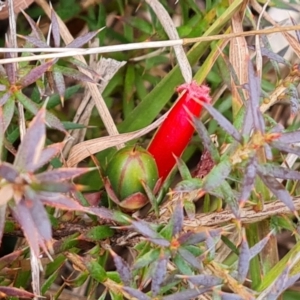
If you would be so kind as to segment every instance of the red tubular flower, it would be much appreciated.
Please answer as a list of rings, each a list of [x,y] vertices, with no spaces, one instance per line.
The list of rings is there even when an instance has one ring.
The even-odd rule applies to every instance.
[[[167,117],[158,129],[147,149],[153,156],[156,162],[158,168],[159,176],[164,181],[176,163],[174,156],[180,157],[194,133],[194,128],[190,121],[188,111],[195,116],[199,117],[202,110],[202,105],[194,99],[198,99],[207,102],[211,100],[208,87],[203,85],[199,86],[194,80],[192,83],[186,83],[181,85],[177,88],[177,92],[183,92],[179,100],[174,105]]]

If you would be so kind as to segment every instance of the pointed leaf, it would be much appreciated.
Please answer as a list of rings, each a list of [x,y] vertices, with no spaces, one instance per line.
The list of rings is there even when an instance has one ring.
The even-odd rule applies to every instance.
[[[6,105],[6,103],[11,96],[11,92],[9,91],[7,91],[7,92],[3,94],[0,98],[0,106],[3,106],[5,103]]]
[[[10,124],[14,114],[15,105],[15,101],[14,101],[13,97],[10,97],[4,105],[3,108],[3,116],[4,128],[4,132],[5,132]]]
[[[239,207],[238,202],[234,193],[231,187],[227,182],[228,181],[224,181],[220,187],[220,192],[222,193],[222,197],[229,206],[236,218],[239,219],[240,217],[240,211]]]
[[[264,175],[259,173],[259,175],[264,183],[278,199],[282,201],[292,212],[296,213],[296,210],[294,205],[293,200],[289,193],[280,182],[279,182],[274,178],[270,176]]]
[[[284,143],[276,141],[276,142],[273,141],[270,145],[275,148],[276,148],[281,151],[294,154],[298,156],[300,156],[300,147],[296,146],[296,145]]]
[[[210,291],[210,288],[204,288],[200,289],[189,289],[179,292],[175,293],[175,294],[163,297],[162,300],[178,300],[189,299],[193,299],[197,297],[202,294],[206,293],[206,292]]]
[[[189,251],[182,247],[178,249],[178,252],[183,259],[187,262],[194,268],[200,270],[202,269],[202,267],[200,263],[194,255]]]
[[[260,97],[261,91],[260,84],[260,80],[255,73],[251,60],[249,58],[248,67],[248,77],[249,83],[248,81],[249,89],[249,98],[250,96],[249,102],[252,113],[254,128],[262,133],[264,133],[264,123],[262,115],[260,111]]]
[[[217,293],[220,295],[221,299],[222,300],[244,300],[244,298],[236,294],[230,293],[228,293],[222,292],[221,291]],[[252,299],[247,299],[250,300]]]
[[[21,200],[16,206],[12,207],[13,206],[10,207],[12,211],[14,218],[17,220],[21,227],[23,231],[27,241],[30,247],[31,251],[33,251],[38,258],[40,252],[39,247],[39,239],[40,241],[39,233],[32,218],[32,216],[29,210],[25,204],[24,205],[24,200]]]
[[[10,84],[11,85],[15,85],[16,81],[16,71],[15,67],[13,63],[7,63],[9,64],[5,64],[4,67],[6,71],[6,75]],[[11,53],[7,52],[5,54],[4,52],[4,57],[8,59],[13,57],[12,56]],[[6,46],[9,47],[9,45]]]
[[[9,182],[14,183],[16,179],[19,175],[18,171],[16,169],[13,165],[10,164],[5,162],[1,162],[0,165],[0,177],[4,178]]]
[[[22,204],[26,206],[30,212],[36,228],[40,235],[44,240],[48,242],[51,240],[52,236],[52,228],[46,211],[42,203],[39,198],[38,194],[37,194],[29,188],[27,188],[25,193],[26,195],[24,201],[22,201]],[[29,196],[30,198],[27,197]]]
[[[221,160],[221,162],[214,166],[210,173],[203,179],[203,187],[202,187],[205,191],[209,192],[220,185],[228,176],[231,172],[232,164],[229,158],[225,156],[225,158]]]
[[[26,291],[22,289],[8,286],[0,286],[0,294],[8,297],[23,298],[34,298],[35,296],[33,293]]]
[[[264,175],[267,175],[272,176],[276,178],[295,180],[300,180],[300,172],[294,170],[271,164],[265,164],[263,165],[259,165],[258,168],[260,173]]]
[[[199,274],[201,275],[185,276],[183,277],[192,283],[197,286],[202,285],[206,287],[211,287],[222,284],[223,280],[222,279],[212,275],[204,274]]]
[[[5,114],[3,107],[0,106],[0,162],[2,159],[2,154],[3,148],[5,141],[5,129],[6,131],[5,124],[5,119],[4,112]]]
[[[38,48],[50,48],[50,47],[45,41],[41,40],[38,38],[34,36],[20,36],[23,38],[28,42]]]
[[[181,232],[183,227],[183,218],[184,220],[183,210],[182,201],[178,200],[175,207],[172,217],[171,221],[173,226],[173,229],[172,236],[175,236]]]
[[[43,107],[37,114],[30,124],[28,129],[18,150],[14,163],[15,167],[22,172],[34,172],[34,166],[39,160],[42,150],[44,146],[46,137],[45,132],[46,134],[45,125],[45,110]]]
[[[267,299],[279,299],[277,298],[281,295],[285,288],[285,286],[288,280],[290,269],[290,262],[287,262],[287,266],[284,269],[280,274],[276,280],[274,285],[273,286],[271,291],[268,295]]]
[[[175,186],[174,191],[179,192],[189,192],[202,188],[202,180],[201,180],[197,178],[191,178],[193,179],[185,180],[184,180],[179,183]]]
[[[160,253],[160,249],[155,248],[157,249],[152,249],[140,257],[137,258],[134,263],[133,268],[135,270],[139,269],[151,264],[153,262],[157,260],[158,260]]]
[[[170,242],[165,239],[161,238],[148,238],[151,242],[161,247],[168,247],[170,246]]]
[[[55,83],[55,88],[56,86],[59,95],[62,100],[63,100],[66,89],[64,78],[62,74],[58,69],[56,66],[55,67],[54,65],[52,75],[53,73],[53,79]]]
[[[151,287],[152,296],[156,296],[159,292],[161,286],[166,276],[167,270],[167,266],[169,258],[165,253],[161,253],[161,254],[158,260],[155,265],[152,276],[151,275],[152,280]]]
[[[252,129],[254,125],[253,115],[252,113],[250,101],[247,101],[246,106],[245,104],[246,108],[245,115],[243,119],[243,124],[242,129],[241,131],[243,136],[249,137],[251,133]]]
[[[256,156],[254,156],[250,158],[245,171],[242,187],[242,189],[239,201],[241,204],[247,201],[250,195],[254,184],[254,179],[255,181],[257,167],[258,165]]]
[[[56,66],[57,72],[59,71],[62,74],[68,77],[70,77],[77,80],[85,82],[95,83],[95,81],[91,78],[83,73],[73,68],[71,68],[60,66]]]
[[[260,47],[261,55],[266,57],[278,63],[281,63],[288,66],[290,65],[287,60],[286,61],[283,57],[278,54],[273,52],[267,48],[264,47]],[[256,48],[253,46],[249,46],[247,47],[253,50],[256,51]]]
[[[37,81],[37,79],[44,75],[47,70],[55,63],[55,60],[53,59],[34,68],[26,75],[19,80],[19,84],[24,88]]]
[[[132,221],[131,224],[135,230],[136,230],[141,234],[144,236],[151,238],[161,238],[161,236],[151,228],[150,224],[145,221],[141,220],[137,220],[139,221]]]
[[[34,165],[34,171],[35,171],[42,167],[46,164],[50,162],[51,159],[55,156],[63,149],[64,144],[63,142],[61,143],[56,143],[49,146],[43,149],[41,153],[39,161]]]
[[[222,128],[223,129],[237,141],[241,143],[242,143],[242,137],[238,130],[217,110],[209,103],[207,103],[203,101],[198,100],[205,108],[214,119]]]
[[[77,202],[73,199],[65,195],[61,194],[46,192],[39,192],[38,194],[39,200],[43,202],[45,204],[54,207],[65,210],[69,210],[84,211],[86,210],[86,208],[82,206]]]
[[[45,38],[43,32],[41,30],[30,16],[23,11],[22,12],[23,14],[27,20],[30,25],[30,26],[32,30],[32,35],[33,35],[38,39],[45,41]]]
[[[207,231],[202,231],[200,232],[191,234],[189,238],[186,240],[184,244],[187,245],[195,245],[197,244],[205,241],[209,235]]]
[[[240,251],[238,263],[238,281],[242,284],[245,280],[248,273],[251,256],[249,247],[244,230],[243,232],[242,241],[240,247]]]
[[[72,64],[77,67],[79,67],[88,71],[92,76],[92,77],[98,81],[100,79],[102,79],[102,76],[96,72],[93,68],[79,60],[74,57],[70,57],[66,59],[66,60]]]
[[[58,169],[48,171],[35,175],[36,179],[41,182],[58,182],[73,178],[92,170],[89,168],[60,168]]]
[[[264,238],[257,243],[253,246],[250,249],[250,259],[251,259],[261,252],[262,250],[266,245],[269,241],[270,239],[270,235],[271,237],[272,232],[270,233]]]
[[[14,94],[20,102],[24,105],[24,107],[34,115],[36,115],[40,109],[35,102],[34,102],[26,96],[21,92],[18,92]],[[53,128],[61,131],[65,133],[66,133],[65,129],[63,125],[59,119],[54,115],[51,113],[47,111],[46,112],[46,124]]]
[[[88,42],[99,33],[102,29],[99,30],[90,32],[89,32],[81,36],[80,36],[75,39],[70,43],[65,47],[67,48],[78,48],[82,46]]]
[[[4,231],[6,216],[6,209],[7,205],[1,205],[0,208],[0,245],[1,247],[2,239]],[[0,260],[0,267],[1,265],[1,258]],[[0,269],[1,271],[1,267]]]
[[[133,299],[146,300],[151,300],[151,298],[142,292],[133,288],[129,287],[125,287],[127,286],[121,288],[123,289],[123,290],[131,296],[135,298]]]
[[[60,32],[59,25],[56,14],[53,8],[51,8],[51,22],[52,34],[55,48],[60,46]]]
[[[196,130],[204,147],[210,154],[214,162],[218,162],[220,160],[220,156],[218,151],[216,147],[212,141],[210,136],[206,128],[199,118],[196,118],[193,114],[192,116],[192,120]]]
[[[129,286],[132,278],[132,274],[131,273],[130,268],[127,262],[125,261],[111,249],[109,249],[110,252],[112,256],[117,270],[120,276],[122,281],[124,284],[125,285]]]
[[[300,130],[296,130],[298,131],[287,132],[285,133],[281,133],[281,134],[277,140],[278,142],[291,144],[295,143],[299,143],[300,141]]]

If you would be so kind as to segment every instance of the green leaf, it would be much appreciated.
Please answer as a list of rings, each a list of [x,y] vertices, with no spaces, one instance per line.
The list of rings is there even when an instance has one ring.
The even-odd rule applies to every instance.
[[[134,269],[139,269],[151,264],[153,262],[157,260],[160,254],[160,249],[151,249],[151,250],[147,252],[143,255],[138,258],[135,262],[133,266]]]
[[[103,282],[107,279],[107,275],[105,269],[99,264],[95,261],[89,261],[91,262],[87,263],[87,267],[90,273],[91,277],[101,283],[102,282]]]
[[[86,238],[92,241],[97,241],[105,239],[109,237],[113,236],[114,232],[115,231],[108,226],[102,225],[104,226],[98,226],[94,227],[84,234],[85,238]]]

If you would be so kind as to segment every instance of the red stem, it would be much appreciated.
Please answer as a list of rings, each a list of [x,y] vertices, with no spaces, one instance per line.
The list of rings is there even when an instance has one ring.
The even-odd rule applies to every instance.
[[[177,92],[182,92],[181,96],[170,111],[167,117],[158,129],[148,147],[148,151],[152,154],[156,162],[158,168],[159,176],[164,181],[176,163],[174,156],[180,157],[184,150],[187,146],[194,132],[194,128],[191,123],[188,111],[195,116],[199,117],[202,110],[202,105],[193,99],[198,99],[207,102],[211,99],[209,95],[209,88],[203,85],[199,86],[194,80],[192,83],[186,83],[181,85],[177,88]]]

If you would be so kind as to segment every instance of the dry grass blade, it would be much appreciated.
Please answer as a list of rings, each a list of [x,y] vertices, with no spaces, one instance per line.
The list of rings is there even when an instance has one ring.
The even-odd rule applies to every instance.
[[[248,71],[247,57],[249,57],[249,53],[245,37],[236,37],[230,41],[230,48],[229,59],[237,75],[239,82],[241,85],[248,82],[247,69]],[[243,32],[243,23],[242,25],[244,11],[246,7],[247,1],[240,10],[236,12],[232,18],[232,31],[235,33],[239,33]],[[231,83],[232,91],[232,103],[233,115],[236,115],[239,110],[243,104],[243,102],[237,90],[237,88],[232,79]],[[244,98],[247,99],[246,91],[243,89]]]
[[[114,147],[127,142],[131,140],[136,139],[148,133],[159,126],[163,121],[166,118],[167,114],[165,114],[156,121],[150,125],[140,130],[130,133],[120,134],[113,136],[103,137],[85,141],[74,146],[71,151],[68,159],[66,163],[67,166],[70,167],[74,166],[83,160],[91,155],[111,147]]]
[[[95,71],[99,72],[102,76],[102,80],[98,88],[99,92],[102,93],[109,82],[119,69],[124,66],[127,62],[120,62],[109,58],[105,58],[101,57],[100,61],[96,62],[95,60]],[[91,94],[89,89],[85,89],[85,93],[82,101],[79,107],[73,120],[73,122],[87,126],[89,122],[90,117],[95,104],[92,98],[91,99]],[[79,130],[74,130],[70,132],[72,139],[68,139],[67,143],[65,145],[63,152],[63,156],[66,158],[70,151],[73,146],[78,143],[83,141],[86,133],[86,128]]]
[[[174,40],[178,40],[179,36],[176,28],[174,25],[172,20],[170,16],[162,4],[157,0],[146,0],[146,1],[151,7],[156,14],[162,25],[164,29],[168,35],[170,39]],[[185,82],[190,83],[192,80],[192,70],[186,55],[182,46],[182,45],[173,46],[175,53],[183,78],[185,79]]]

